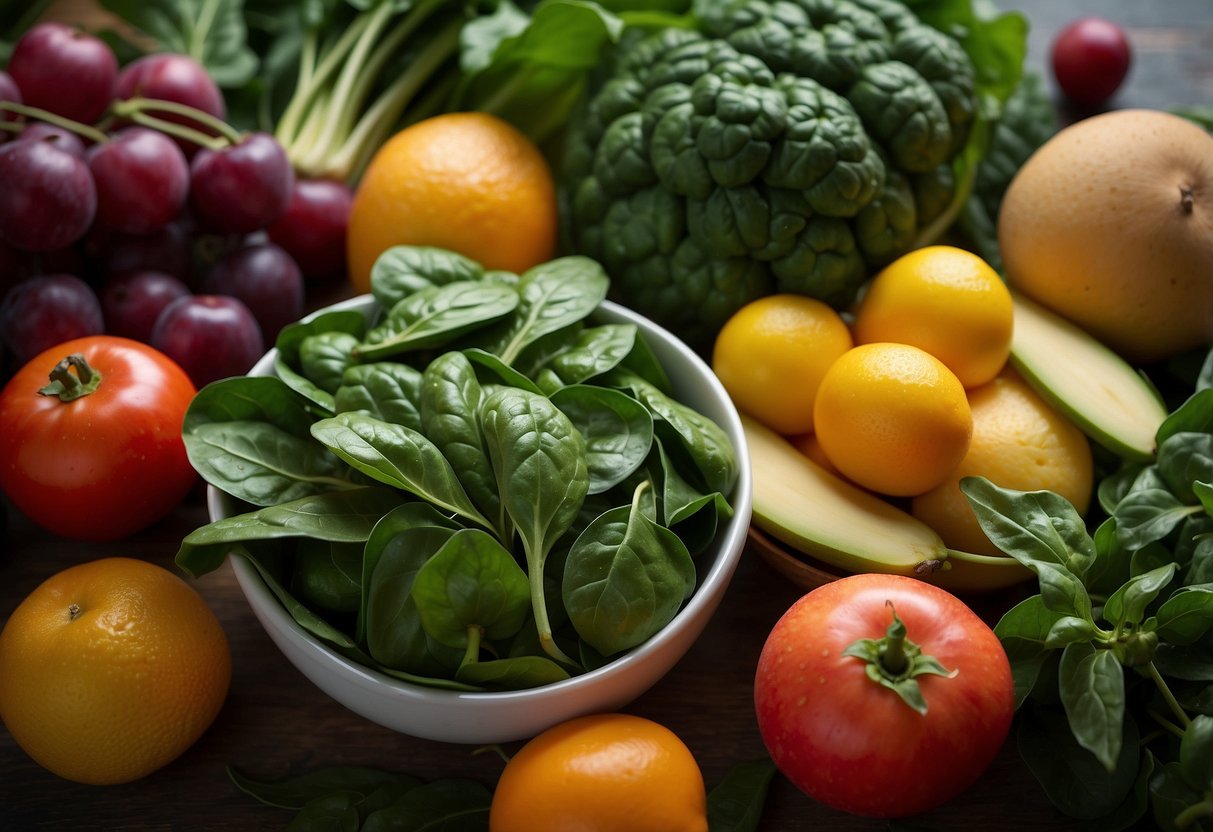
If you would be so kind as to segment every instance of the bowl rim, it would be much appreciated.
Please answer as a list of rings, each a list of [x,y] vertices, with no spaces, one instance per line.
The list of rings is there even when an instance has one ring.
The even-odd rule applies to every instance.
[[[706,573],[699,580],[691,596],[664,627],[641,644],[601,666],[560,681],[526,689],[499,691],[460,691],[422,685],[395,678],[338,653],[312,636],[292,618],[253,566],[244,557],[232,552],[228,559],[246,596],[251,592],[258,596],[263,611],[274,618],[276,624],[294,633],[304,647],[316,651],[341,670],[407,698],[421,698],[442,701],[481,701],[521,703],[591,686],[600,680],[627,673],[632,667],[642,667],[666,650],[669,644],[680,637],[683,622],[704,616],[705,624],[724,595],[746,546],[752,515],[752,471],[740,417],[725,388],[701,356],[662,326],[619,304],[604,299],[597,310],[636,325],[659,343],[652,345],[657,352],[671,351],[692,364],[710,391],[708,396],[723,404],[724,423],[719,424],[734,445],[738,475],[729,499],[734,514],[718,532],[714,545],[718,551]],[[305,322],[325,313],[352,309],[365,312],[374,297],[365,293],[318,309],[300,319]],[[223,515],[232,497],[207,484],[207,510],[212,521]],[[271,375],[278,352],[273,346],[250,368],[248,375]],[[671,379],[676,388],[679,380]],[[681,660],[683,649],[675,661]]]

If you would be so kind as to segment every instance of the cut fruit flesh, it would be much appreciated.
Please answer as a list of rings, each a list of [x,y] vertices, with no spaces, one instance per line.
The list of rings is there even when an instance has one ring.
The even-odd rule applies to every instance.
[[[1044,398],[1077,425],[1091,439],[1124,459],[1147,462],[1154,458],[1156,432],[1167,415],[1166,408],[1157,393],[1138,370],[1081,328],[1018,293],[1013,293],[1015,307],[1014,330],[1010,361],[1023,378]]]

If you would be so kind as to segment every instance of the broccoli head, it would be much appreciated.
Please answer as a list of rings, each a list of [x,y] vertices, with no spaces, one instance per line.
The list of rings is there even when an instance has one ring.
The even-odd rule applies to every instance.
[[[600,261],[612,277],[611,297],[664,325],[700,352],[706,352],[724,321],[742,305],[764,295],[787,292],[813,296],[838,307],[847,305],[870,272],[913,247],[919,231],[949,209],[956,188],[951,162],[964,146],[978,105],[974,68],[962,45],[892,0],[746,0],[700,4],[694,29],[669,28],[623,40],[612,64],[569,127],[561,179],[567,242],[576,250]]]

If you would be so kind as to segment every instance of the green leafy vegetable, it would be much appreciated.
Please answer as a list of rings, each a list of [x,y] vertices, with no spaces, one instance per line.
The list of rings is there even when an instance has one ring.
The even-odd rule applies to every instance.
[[[698,583],[695,556],[710,546],[733,511],[728,499],[737,479],[738,461],[725,430],[673,396],[667,375],[636,327],[598,320],[607,281],[599,266],[582,257],[561,258],[519,276],[485,272],[478,264],[437,249],[398,247],[386,252],[373,269],[371,310],[332,309],[282,329],[273,376],[230,379],[210,385],[194,397],[183,431],[192,458],[207,481],[234,499],[232,514],[188,534],[178,551],[177,564],[194,576],[216,569],[230,552],[247,559],[298,625],[333,650],[382,673],[414,683],[459,690],[500,690],[548,684],[595,667],[648,639],[671,621]],[[368,815],[365,799],[347,789],[301,809],[327,821]],[[365,348],[394,341],[390,358]]]

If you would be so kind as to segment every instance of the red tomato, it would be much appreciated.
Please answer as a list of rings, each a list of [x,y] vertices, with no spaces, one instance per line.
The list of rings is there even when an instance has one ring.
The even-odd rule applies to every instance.
[[[920,813],[945,803],[971,785],[989,765],[1007,738],[1014,710],[1013,684],[1008,658],[993,631],[958,598],[939,588],[905,576],[865,574],[848,577],[816,588],[793,604],[771,631],[760,656],[755,681],[755,708],[763,741],[780,771],[809,796],[840,811],[875,817],[900,817]],[[925,674],[914,677],[927,712],[916,711],[897,692],[868,676],[871,665],[883,679],[880,663],[843,654],[853,644],[879,645],[895,616],[904,624],[905,645],[913,644],[954,676]]]
[[[89,541],[115,541],[145,528],[179,505],[197,478],[187,458],[181,435],[185,412],[196,391],[188,376],[170,359],[143,343],[101,334],[64,342],[36,356],[17,372],[0,393],[0,487],[16,507],[38,525],[65,537]],[[78,353],[99,376],[95,390],[71,400],[43,392],[61,360]],[[90,374],[77,368],[68,371],[67,385]]]

